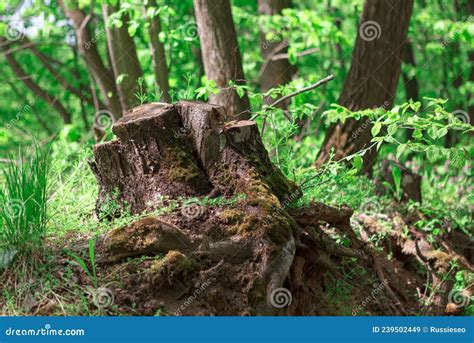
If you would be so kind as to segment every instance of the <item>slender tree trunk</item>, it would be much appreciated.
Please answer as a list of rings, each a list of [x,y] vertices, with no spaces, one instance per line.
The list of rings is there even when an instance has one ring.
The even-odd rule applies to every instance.
[[[114,13],[119,11],[120,6],[119,1],[116,6],[104,4],[102,8],[106,29],[108,50],[111,61],[117,87],[119,93],[120,101],[123,110],[127,110],[139,105],[139,101],[135,94],[146,92],[144,88],[140,89],[138,82],[139,78],[143,78],[143,73],[139,63],[135,44],[133,39],[128,32],[128,15],[123,15],[121,19],[123,24],[119,27],[115,26],[109,26],[109,17]],[[118,82],[117,79],[123,75],[125,76]]]
[[[161,23],[159,15],[158,13],[151,18],[147,18],[149,22],[149,26],[148,30],[149,34],[149,46],[152,56],[152,60],[155,77],[156,87],[157,91],[161,89],[161,101],[167,102],[171,102],[171,98],[169,92],[169,85],[168,66],[167,66],[165,50],[163,43],[159,39],[159,35],[161,31]],[[148,0],[148,1],[145,7],[147,10],[152,8],[157,9],[156,0]]]
[[[86,94],[86,87],[84,87],[81,81],[80,74],[79,63],[78,52],[73,45],[71,48],[74,58],[74,66],[73,73],[75,76],[79,81],[79,86],[80,94]],[[85,104],[86,100],[88,103],[93,106],[94,104],[93,99],[91,98],[90,97],[90,101],[87,101],[85,97],[81,97],[79,98],[81,110],[81,115],[85,129],[89,131],[90,127],[88,120],[88,116],[87,111]]]
[[[414,0],[404,0],[393,3],[388,1],[366,0],[352,58],[352,64],[338,103],[354,111],[382,106],[388,108],[392,107],[400,74],[402,54],[407,40],[407,33],[412,12]],[[365,120],[358,121],[351,119],[343,124],[339,123],[330,126],[328,130],[316,164],[321,165],[329,159],[331,150],[333,147],[336,160],[369,147],[371,139],[371,124]],[[365,169],[369,173],[376,155],[376,149],[371,149],[364,155]]]
[[[205,71],[207,79],[215,81],[220,89],[219,94],[211,94],[209,97],[209,102],[215,104],[220,105],[226,108],[230,116],[242,119],[246,119],[250,117],[250,108],[248,96],[246,92],[241,98],[233,88],[229,88],[229,80],[239,84],[245,83],[241,57],[232,16],[230,0],[194,0],[194,5]]]
[[[71,117],[69,113],[66,109],[61,103],[58,98],[53,96],[43,89],[29,76],[18,62],[17,62],[12,53],[8,52],[8,46],[7,41],[4,37],[0,37],[0,45],[5,53],[6,60],[12,70],[18,79],[22,81],[36,96],[44,100],[50,105],[59,113],[63,120],[65,124],[71,123]]]
[[[288,53],[288,47],[286,46],[282,49],[278,51],[274,51],[281,45],[282,41],[281,39],[266,40],[266,33],[262,28],[260,31],[260,42],[261,52],[265,62],[260,75],[260,83],[262,92],[266,92],[270,89],[290,82],[294,71],[287,58],[272,60],[272,57],[277,53]],[[259,15],[265,15],[270,16],[277,15],[281,15],[283,9],[286,8],[291,7],[291,0],[258,0],[258,9]],[[275,100],[270,97],[266,97],[263,101],[267,104],[272,104]],[[288,107],[288,102],[282,102],[279,107],[285,109]]]
[[[418,81],[415,75],[410,77],[407,73],[403,73],[403,78],[406,94],[407,101],[411,100],[415,101],[419,101],[419,90]],[[407,41],[404,51],[403,56],[403,62],[413,67],[416,67],[416,62],[412,44],[410,41]]]
[[[117,90],[112,72],[105,66],[98,52],[96,43],[100,32],[96,35],[92,36],[89,24],[90,17],[85,15],[85,13],[77,7],[70,6],[66,6],[63,0],[58,1],[65,14],[72,22],[78,42],[79,49],[85,60],[88,68],[96,81],[106,106],[109,111],[117,118],[121,117],[122,113],[122,107],[120,103]]]

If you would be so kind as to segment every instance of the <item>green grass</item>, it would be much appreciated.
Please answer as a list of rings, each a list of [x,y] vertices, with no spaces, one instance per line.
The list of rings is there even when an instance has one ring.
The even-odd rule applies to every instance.
[[[30,252],[42,246],[47,227],[47,219],[48,181],[50,168],[49,147],[43,147],[35,146],[32,152],[28,152],[21,148],[15,158],[10,158],[11,162],[6,164],[2,175],[3,181],[0,190],[1,217],[0,228],[0,248],[16,249],[21,252]]]

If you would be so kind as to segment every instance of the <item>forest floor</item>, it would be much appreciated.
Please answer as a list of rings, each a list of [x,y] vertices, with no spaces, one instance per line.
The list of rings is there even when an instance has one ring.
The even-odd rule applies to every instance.
[[[268,300],[259,267],[266,264],[267,246],[247,233],[257,224],[269,224],[259,219],[260,213],[251,213],[245,196],[197,197],[193,199],[165,199],[155,211],[138,215],[127,215],[111,220],[96,217],[94,207],[98,194],[96,180],[87,162],[91,150],[68,142],[66,151],[56,150],[53,156],[56,187],[49,202],[49,228],[43,249],[31,257],[17,256],[9,267],[0,271],[0,314],[6,315],[348,315],[474,315],[474,248],[472,218],[472,187],[469,168],[453,171],[449,165],[425,170],[422,185],[423,203],[396,201],[397,194],[376,175],[370,179],[341,164],[329,164],[324,173],[319,173],[304,185],[301,198],[286,202],[270,216],[281,220],[288,212],[297,223],[276,231],[280,236],[291,231],[297,244],[291,267],[278,293]],[[208,237],[209,247],[192,252],[179,248],[186,239],[197,240]],[[156,234],[172,231],[171,240],[158,242]],[[264,209],[266,200],[253,199]],[[330,217],[335,213],[343,217],[341,222]],[[268,302],[271,311],[257,307]]]
[[[443,223],[442,234],[421,230],[415,226],[421,221],[426,223],[430,220],[419,210],[406,211],[407,207],[393,202],[380,209],[381,204],[369,201],[351,217],[351,228],[360,244],[357,250],[360,256],[342,256],[335,251],[331,256],[326,269],[319,264],[305,270],[303,275],[316,280],[312,286],[311,299],[317,310],[312,310],[313,315],[395,315],[474,314],[470,301],[474,288],[472,263],[474,258],[472,238],[458,230],[451,230],[449,220]],[[199,284],[192,284],[197,264],[206,264],[205,260],[187,261],[185,256],[176,251],[157,255],[130,257],[112,265],[103,258],[103,234],[94,243],[95,251],[90,250],[91,233],[70,232],[60,237],[50,237],[46,243],[47,253],[37,259],[33,271],[27,261],[17,261],[15,268],[2,272],[3,296],[0,301],[3,315],[252,315],[256,311],[245,303],[235,304],[238,299],[233,293],[241,291],[252,275],[239,275],[242,284],[236,284],[232,292],[228,287],[210,296],[206,292],[207,285],[215,281],[215,275],[204,280]],[[201,202],[200,207],[202,229],[217,220],[228,230],[234,223],[223,215],[234,205],[208,204]],[[355,247],[347,232],[342,232],[321,221],[320,227],[336,246]],[[277,310],[277,314],[305,314],[304,306],[293,293],[293,302]],[[182,215],[178,207],[156,217],[168,222],[183,225],[177,218]],[[296,281],[289,279],[287,287],[294,290]]]

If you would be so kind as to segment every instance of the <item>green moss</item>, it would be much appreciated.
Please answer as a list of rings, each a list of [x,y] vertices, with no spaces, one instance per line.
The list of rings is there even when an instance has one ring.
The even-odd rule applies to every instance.
[[[221,213],[219,214],[219,218],[226,224],[234,225],[235,224],[240,223],[245,216],[245,215],[242,211],[235,209],[226,209]]]
[[[167,253],[163,259],[158,260],[154,261],[150,268],[151,271],[155,273],[164,273],[168,272],[179,273],[179,272],[193,270],[194,266],[193,262],[185,255],[178,251],[172,250]]]
[[[296,228],[296,224],[292,218],[285,213],[279,213],[278,215],[274,216],[272,221],[262,229],[265,231],[266,237],[270,239],[273,242],[277,244],[285,244],[290,238],[293,233],[295,228]]]
[[[180,148],[168,148],[165,153],[165,160],[169,163],[168,168],[168,176],[169,180],[173,182],[192,183],[198,181],[201,174],[201,172],[196,165],[191,159],[190,154]]]
[[[301,197],[302,193],[296,184],[286,178],[280,170],[269,161],[262,161],[259,159],[255,158],[251,161],[253,168],[255,168],[254,179],[261,179],[263,183],[267,185],[273,194],[275,194],[281,202],[286,197],[289,197],[295,200]]]
[[[253,215],[248,215],[246,216],[244,221],[238,225],[234,226],[234,229],[237,233],[245,235],[245,234],[254,233],[256,232],[256,228],[261,227],[261,222],[258,218],[257,216],[252,214]]]

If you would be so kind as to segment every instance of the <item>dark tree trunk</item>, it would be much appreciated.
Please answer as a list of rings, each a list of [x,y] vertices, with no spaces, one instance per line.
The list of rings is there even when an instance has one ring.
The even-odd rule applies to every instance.
[[[377,107],[384,107],[389,108],[393,105],[400,73],[402,56],[407,39],[407,33],[413,7],[414,0],[405,0],[394,3],[376,0],[366,0],[353,55],[351,67],[338,103],[354,111]],[[356,152],[369,147],[371,139],[371,125],[365,120],[347,120],[344,124],[338,123],[329,127],[316,163],[320,166],[329,159],[331,148],[334,148],[335,158],[337,160]],[[371,149],[364,156],[365,170],[369,172],[376,156],[376,149]]]
[[[289,62],[288,58],[284,58],[275,60],[271,59],[278,53],[287,53],[289,48],[285,45],[282,49],[279,49],[282,43],[282,39],[274,39],[270,40],[266,39],[266,33],[262,28],[260,31],[260,45],[264,63],[260,76],[260,81],[261,91],[265,92],[272,88],[285,84],[291,81],[292,76],[294,73],[294,68]],[[283,9],[291,7],[291,0],[258,0],[258,11],[260,15],[265,15],[269,16],[276,15],[281,15]],[[264,101],[267,105],[272,103],[276,100],[269,97],[265,97]],[[287,102],[282,102],[278,107],[285,109],[289,106]]]
[[[137,80],[144,76],[139,63],[135,44],[133,39],[128,32],[128,15],[123,15],[121,19],[123,23],[121,27],[114,26],[110,27],[108,21],[109,17],[120,9],[120,5],[118,2],[116,6],[104,4],[102,8],[106,29],[108,50],[116,82],[120,75],[126,75],[117,84],[121,105],[124,111],[130,109],[139,104],[136,94],[142,92],[146,92],[144,85],[141,90]]]
[[[169,92],[168,66],[167,65],[165,51],[163,43],[159,39],[159,35],[161,31],[161,23],[159,15],[158,13],[152,18],[147,18],[149,22],[149,27],[148,31],[149,35],[149,45],[152,57],[152,60],[156,83],[157,90],[161,90],[161,100],[165,102],[171,102],[171,98]],[[156,0],[149,0],[146,5],[146,9],[153,8],[157,8]]]
[[[0,45],[5,53],[5,55],[7,62],[17,78],[23,82],[25,86],[29,88],[36,96],[45,101],[57,111],[63,120],[65,124],[71,123],[71,118],[70,114],[67,110],[62,104],[57,97],[52,95],[38,85],[26,72],[14,57],[12,53],[7,51],[9,46],[6,39],[0,36]]]
[[[90,71],[98,86],[104,102],[108,110],[112,113],[115,118],[121,117],[122,113],[122,107],[120,103],[119,98],[112,71],[105,66],[97,50],[96,37],[92,35],[89,23],[90,17],[85,15],[84,12],[77,7],[71,6],[66,6],[63,0],[60,0],[59,3],[64,13],[72,22],[78,42],[79,49],[86,62],[86,66]]]
[[[405,73],[403,73],[403,79],[406,93],[406,97],[407,101],[411,100],[415,101],[419,101],[419,90],[418,81],[415,75],[411,77]],[[403,54],[403,62],[413,67],[416,67],[416,62],[414,53],[413,48],[413,44],[409,41],[407,41]]]
[[[234,89],[229,88],[229,80],[239,84],[245,83],[240,52],[232,16],[230,0],[213,1],[211,0],[194,0],[194,5],[205,71],[207,79],[215,81],[220,90],[219,94],[213,94],[209,95],[209,102],[218,105],[225,107],[230,117],[242,119],[246,119],[250,117],[250,106],[248,97],[246,93],[241,98]]]

